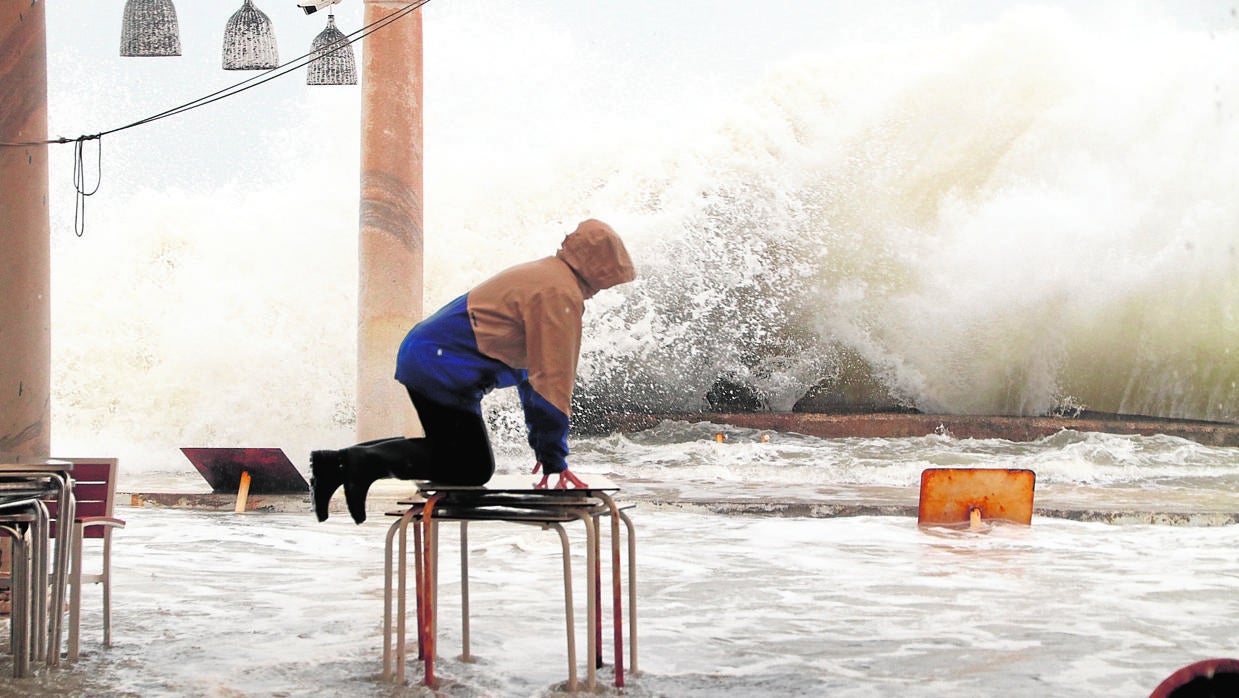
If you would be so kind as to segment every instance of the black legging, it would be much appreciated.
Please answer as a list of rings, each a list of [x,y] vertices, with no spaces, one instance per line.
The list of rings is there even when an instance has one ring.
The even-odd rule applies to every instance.
[[[351,467],[359,467],[376,477],[393,477],[403,479],[420,479],[459,485],[482,485],[494,475],[495,463],[484,419],[479,414],[434,402],[408,388],[409,395],[417,412],[425,434],[424,438],[388,438],[358,444],[343,450]]]

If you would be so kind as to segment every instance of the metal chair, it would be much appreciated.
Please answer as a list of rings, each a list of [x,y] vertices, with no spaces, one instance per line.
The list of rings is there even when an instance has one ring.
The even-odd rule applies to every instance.
[[[69,596],[69,623],[67,657],[68,661],[75,661],[79,655],[81,597],[83,584],[102,584],[102,606],[103,646],[111,647],[111,581],[110,570],[112,529],[125,527],[125,522],[113,516],[115,489],[118,461],[114,458],[63,458],[73,464],[73,490],[76,501],[76,509],[70,537]],[[101,564],[91,573],[83,573],[83,548],[86,539],[101,541]],[[53,535],[60,535],[54,524]]]

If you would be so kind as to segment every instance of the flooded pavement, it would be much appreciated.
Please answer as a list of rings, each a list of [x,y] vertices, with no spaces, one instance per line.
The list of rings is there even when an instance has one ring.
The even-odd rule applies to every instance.
[[[579,474],[600,473],[622,484],[621,500],[633,502],[638,541],[639,672],[630,675],[624,694],[637,696],[864,695],[1144,696],[1174,670],[1200,659],[1234,654],[1233,628],[1239,617],[1239,525],[1167,525],[1149,512],[1189,511],[1220,517],[1234,513],[1234,451],[1170,438],[1067,434],[1029,444],[945,438],[856,440],[782,436],[767,444],[739,431],[724,445],[707,439],[710,425],[668,427],[663,433],[580,440],[574,444]],[[320,525],[294,496],[279,510],[242,513],[152,506],[118,508],[129,525],[114,538],[114,648],[100,648],[98,590],[86,591],[82,660],[72,667],[0,684],[5,696],[428,696],[412,663],[406,687],[381,680],[383,552],[387,523],[378,513],[360,527],[339,512]],[[460,662],[458,566],[441,565],[440,696],[544,696],[557,694],[567,676],[559,547],[556,535],[528,527],[475,523],[470,529],[473,663]],[[1109,522],[1034,515],[1031,527],[998,524],[977,532],[918,528],[914,514],[917,474],[925,467],[1028,467],[1038,472],[1037,507],[1107,513]],[[196,473],[133,473],[121,488],[150,490],[191,485]],[[409,491],[408,483],[378,484],[370,509],[379,511]],[[453,560],[458,540],[454,526],[442,532],[444,560]],[[578,638],[583,638],[585,613],[578,594]]]

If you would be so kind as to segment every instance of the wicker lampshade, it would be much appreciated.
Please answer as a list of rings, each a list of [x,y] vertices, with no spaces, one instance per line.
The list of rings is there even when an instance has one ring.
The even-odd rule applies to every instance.
[[[244,0],[243,6],[229,18],[224,32],[222,66],[226,70],[264,70],[274,68],[279,66],[277,42],[269,17],[255,6],[251,0]]]
[[[355,85],[358,81],[356,65],[352,46],[335,24],[334,15],[329,15],[327,27],[311,42],[315,57],[307,66],[307,85]]]
[[[176,11],[171,0],[127,0],[124,8],[120,51],[120,55],[126,57],[181,56],[181,45]]]

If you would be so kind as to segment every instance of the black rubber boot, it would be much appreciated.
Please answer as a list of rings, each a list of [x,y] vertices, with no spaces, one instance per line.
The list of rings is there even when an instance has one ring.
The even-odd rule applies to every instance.
[[[389,476],[388,470],[366,462],[368,459],[363,458],[358,462],[352,462],[345,453],[343,471],[343,484],[346,501],[349,512],[356,524],[361,525],[366,519],[366,500],[369,488],[377,480]]]
[[[370,487],[376,480],[387,478],[412,479],[424,479],[427,475],[419,472],[413,464],[430,462],[430,448],[424,439],[409,439],[403,436],[366,442],[341,451],[344,492],[349,511],[355,522],[361,525],[366,519],[366,500]]]
[[[342,455],[340,451],[322,450],[312,452],[310,456],[310,463],[312,476],[310,483],[314,509],[318,521],[323,522],[328,518],[330,501],[334,493],[341,485],[344,479],[342,464]]]

